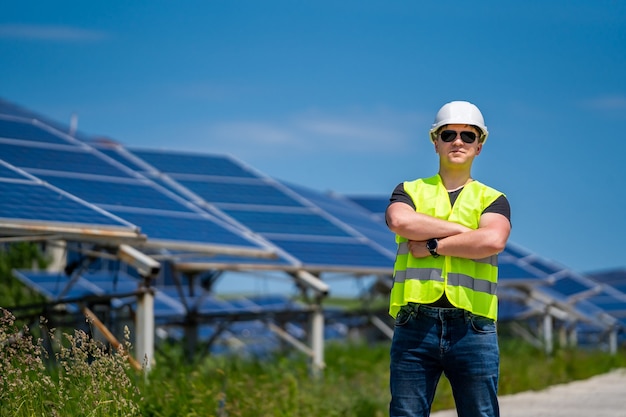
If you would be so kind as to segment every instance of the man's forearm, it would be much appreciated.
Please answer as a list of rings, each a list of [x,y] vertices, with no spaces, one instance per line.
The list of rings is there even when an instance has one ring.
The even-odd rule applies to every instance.
[[[395,233],[410,240],[427,240],[433,238],[442,238],[470,231],[471,229],[460,224],[440,219],[421,213],[414,211],[404,204],[402,205],[406,207],[391,205],[387,212],[387,223],[389,228]]]

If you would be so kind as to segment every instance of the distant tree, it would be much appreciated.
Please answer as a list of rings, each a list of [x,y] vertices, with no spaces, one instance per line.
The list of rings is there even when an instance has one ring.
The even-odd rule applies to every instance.
[[[10,308],[16,306],[34,303],[42,300],[42,297],[28,288],[15,278],[12,271],[15,269],[44,269],[48,263],[39,243],[29,242],[13,242],[0,245],[0,307]]]

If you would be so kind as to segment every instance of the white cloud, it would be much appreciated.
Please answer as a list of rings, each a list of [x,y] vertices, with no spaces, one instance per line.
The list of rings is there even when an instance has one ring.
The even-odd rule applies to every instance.
[[[291,152],[313,154],[348,151],[354,154],[363,154],[375,152],[391,153],[405,146],[418,135],[420,118],[413,114],[405,114],[373,111],[344,115],[329,115],[316,112],[307,112],[287,117],[285,120],[261,122],[251,121],[241,121],[223,122],[212,125],[205,132],[208,145],[237,154],[252,152],[276,156]]]
[[[247,161],[255,163],[260,160],[273,161],[291,158],[296,159],[305,157],[326,159],[330,157],[371,158],[385,155],[390,156],[407,149],[414,151],[418,148],[425,150],[430,148],[427,134],[431,115],[421,115],[417,112],[397,111],[386,109],[371,109],[345,110],[335,112],[325,111],[304,111],[294,114],[262,119],[220,120],[188,120],[183,124],[169,125],[155,125],[157,129],[153,132],[142,132],[140,136],[152,138],[152,146],[165,144],[176,149],[230,154]],[[172,138],[177,138],[174,145]]]
[[[626,110],[626,96],[622,95],[606,95],[604,96],[600,96],[589,99],[582,102],[583,107],[589,108],[595,110],[606,110],[610,111],[617,110]]]
[[[331,117],[321,118],[303,118],[298,120],[294,127],[300,130],[303,135],[316,138],[318,145],[323,146],[343,148],[370,149],[384,147],[390,144],[401,142],[406,136],[406,132],[392,126],[387,126],[385,122],[380,120],[371,121],[348,119],[343,119]]]
[[[109,38],[109,34],[100,31],[88,30],[69,26],[59,25],[40,25],[18,24],[0,24],[0,38],[49,41],[62,42],[89,42],[100,41]]]

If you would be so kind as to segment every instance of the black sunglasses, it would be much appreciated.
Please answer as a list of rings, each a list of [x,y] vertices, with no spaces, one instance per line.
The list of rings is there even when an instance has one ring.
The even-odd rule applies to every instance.
[[[451,142],[455,140],[459,133],[462,141],[469,144],[474,142],[477,137],[476,133],[469,131],[464,131],[458,132],[454,130],[445,130],[440,133],[441,141],[447,142]]]

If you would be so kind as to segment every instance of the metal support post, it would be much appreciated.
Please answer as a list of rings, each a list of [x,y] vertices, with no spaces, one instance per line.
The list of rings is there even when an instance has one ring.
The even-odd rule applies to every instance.
[[[553,322],[552,317],[549,313],[544,315],[543,325],[544,341],[546,354],[550,355],[553,351]]]
[[[154,339],[155,331],[154,308],[154,294],[149,288],[139,293],[138,298],[138,302],[136,314],[136,352],[137,360],[144,366],[145,372],[149,371],[152,365],[154,358]]]
[[[324,359],[324,316],[321,304],[316,304],[311,315],[310,322],[310,329],[311,347],[313,355],[312,358],[312,374],[315,378],[320,377],[325,366]]]
[[[609,350],[610,354],[614,355],[617,353],[618,347],[618,332],[616,327],[614,327],[610,330],[609,337]]]

